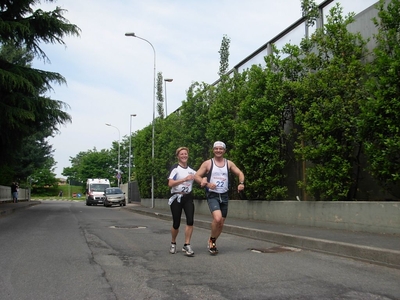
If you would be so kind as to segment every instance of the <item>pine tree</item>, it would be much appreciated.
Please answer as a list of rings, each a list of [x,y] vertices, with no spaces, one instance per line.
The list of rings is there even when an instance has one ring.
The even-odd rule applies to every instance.
[[[46,12],[40,9],[35,10],[31,8],[39,2],[35,0],[13,1],[0,0],[0,173],[15,161],[16,150],[20,150],[22,146],[22,141],[25,137],[30,136],[37,132],[48,132],[52,134],[58,131],[58,125],[70,122],[72,117],[64,111],[68,105],[61,101],[51,99],[44,94],[52,89],[52,83],[63,84],[67,81],[61,74],[31,68],[31,63],[34,57],[50,62],[48,58],[40,47],[40,43],[53,43],[64,44],[62,39],[68,35],[79,36],[80,29],[75,25],[69,23],[63,16],[66,11],[58,7],[52,11]]]

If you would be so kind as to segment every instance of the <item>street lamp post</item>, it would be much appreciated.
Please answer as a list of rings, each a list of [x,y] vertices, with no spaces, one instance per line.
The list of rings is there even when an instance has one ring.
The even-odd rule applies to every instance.
[[[167,113],[167,84],[165,83],[169,82],[171,82],[174,80],[170,78],[166,78],[164,79],[165,85],[165,116],[166,118],[168,114]]]
[[[105,125],[113,127],[117,129],[118,131],[119,136],[118,145],[118,169],[117,171],[118,187],[120,187],[121,172],[120,167],[121,169],[120,162],[120,131],[117,127],[112,125],[108,123],[105,124]]]
[[[154,47],[151,42],[147,40],[136,35],[136,34],[132,32],[133,33],[125,33],[125,36],[131,37],[135,37],[142,40],[146,42],[152,47],[154,55],[153,79],[153,107],[152,128],[152,161],[154,167],[154,150],[155,130],[155,101],[156,81],[156,52]],[[152,204],[151,208],[154,208],[154,171],[152,171],[151,186],[151,198]]]
[[[130,204],[131,200],[131,187],[130,183],[131,179],[131,159],[132,153],[131,155],[132,143],[132,129],[131,131],[132,125],[132,117],[134,117],[137,115],[135,114],[131,114],[130,117],[130,126],[129,143],[129,156],[128,181],[128,201]]]
[[[129,138],[130,136],[129,151],[129,166],[128,170],[129,168],[128,175],[128,184],[131,180],[131,156],[132,140],[131,142],[132,135],[131,131],[132,123],[132,117],[134,117],[137,115],[135,114],[131,114],[130,117],[130,133]]]

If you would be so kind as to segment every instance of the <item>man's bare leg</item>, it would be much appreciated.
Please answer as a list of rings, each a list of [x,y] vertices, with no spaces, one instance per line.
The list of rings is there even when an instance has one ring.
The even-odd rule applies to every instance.
[[[213,219],[211,225],[211,235],[209,241],[209,250],[211,254],[217,254],[218,252],[217,248],[216,247],[216,241],[222,232],[223,227],[225,219],[222,216],[221,210],[217,210],[212,212],[212,215]]]

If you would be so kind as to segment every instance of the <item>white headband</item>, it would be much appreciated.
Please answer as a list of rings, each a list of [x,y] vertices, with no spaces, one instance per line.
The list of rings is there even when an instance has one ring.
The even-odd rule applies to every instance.
[[[221,141],[216,141],[213,146],[213,148],[217,147],[221,147],[225,149],[226,149],[226,147],[225,143],[224,143]]]

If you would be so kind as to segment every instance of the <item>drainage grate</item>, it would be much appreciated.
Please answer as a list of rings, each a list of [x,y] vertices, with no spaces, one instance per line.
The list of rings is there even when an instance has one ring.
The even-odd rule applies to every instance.
[[[130,226],[111,226],[108,228],[117,229],[143,229],[147,227],[143,226],[137,226],[134,225]]]
[[[290,252],[297,252],[301,251],[301,249],[290,247],[280,246],[276,246],[278,247],[266,248],[250,248],[249,250],[253,251],[251,252],[262,253],[271,253]]]

